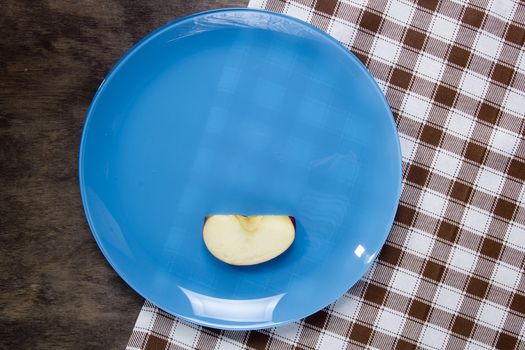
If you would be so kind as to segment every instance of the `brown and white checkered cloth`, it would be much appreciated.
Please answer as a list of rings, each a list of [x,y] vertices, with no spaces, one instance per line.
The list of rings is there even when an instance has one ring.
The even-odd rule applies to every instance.
[[[186,348],[209,349],[284,349],[299,348],[336,350],[357,348],[404,349],[422,348],[437,349],[525,349],[525,110],[525,3],[506,0],[482,0],[466,3],[459,1],[420,0],[416,3],[408,0],[297,0],[251,0],[250,7],[263,8],[297,17],[324,30],[347,46],[368,68],[383,90],[394,113],[402,145],[404,186],[394,226],[378,259],[367,275],[334,304],[302,321],[278,328],[250,332],[218,331],[186,323],[163,312],[146,302],[139,316],[128,345],[128,349],[171,349]]]

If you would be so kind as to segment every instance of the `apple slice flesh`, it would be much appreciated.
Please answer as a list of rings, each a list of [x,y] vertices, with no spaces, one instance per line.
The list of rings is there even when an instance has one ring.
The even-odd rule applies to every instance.
[[[262,263],[277,257],[289,248],[295,238],[295,228],[294,224],[289,216],[266,215],[260,216],[226,215],[213,215],[206,218],[203,230],[203,238],[207,248],[216,258],[228,264],[242,266]]]

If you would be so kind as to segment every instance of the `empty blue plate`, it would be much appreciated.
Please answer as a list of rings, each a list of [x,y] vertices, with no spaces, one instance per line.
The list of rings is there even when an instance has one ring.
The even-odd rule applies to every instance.
[[[203,325],[224,329],[253,329],[271,327],[300,319],[332,303],[353,285],[366,271],[382,247],[393,221],[400,193],[401,171],[400,147],[392,115],[382,93],[362,64],[348,51],[328,35],[301,21],[275,13],[243,9],[228,9],[197,14],[172,22],[149,35],[129,51],[111,71],[99,89],[87,114],[80,151],[80,183],[84,207],[93,234],[104,255],[121,277],[140,294],[161,308],[184,319]],[[221,262],[208,253],[202,238],[204,216],[218,213],[294,215],[297,225],[296,240],[288,251],[273,260],[256,266],[236,267]]]

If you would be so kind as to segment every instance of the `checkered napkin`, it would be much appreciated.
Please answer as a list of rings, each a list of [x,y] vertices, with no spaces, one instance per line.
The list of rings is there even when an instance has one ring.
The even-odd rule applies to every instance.
[[[324,30],[348,47],[369,69],[386,95],[395,117],[402,145],[404,184],[397,216],[385,247],[369,273],[334,304],[302,321],[278,328],[248,332],[219,331],[185,323],[146,302],[139,316],[127,349],[165,349],[186,348],[209,349],[280,349],[303,348],[332,350],[354,348],[406,349],[420,348],[439,349],[525,349],[525,185],[525,3],[500,0],[483,0],[467,3],[459,1],[420,0],[416,3],[406,0],[317,0],[284,1],[280,0],[251,0],[250,7],[263,8],[297,17]]]

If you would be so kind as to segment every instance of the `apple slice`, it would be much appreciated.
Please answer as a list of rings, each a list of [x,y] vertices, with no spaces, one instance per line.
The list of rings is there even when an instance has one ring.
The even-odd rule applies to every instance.
[[[203,230],[203,238],[207,248],[217,259],[232,265],[253,265],[265,262],[274,258],[286,251],[295,239],[295,226],[290,216],[277,216],[273,215],[263,216],[221,215],[213,215],[206,218]]]

